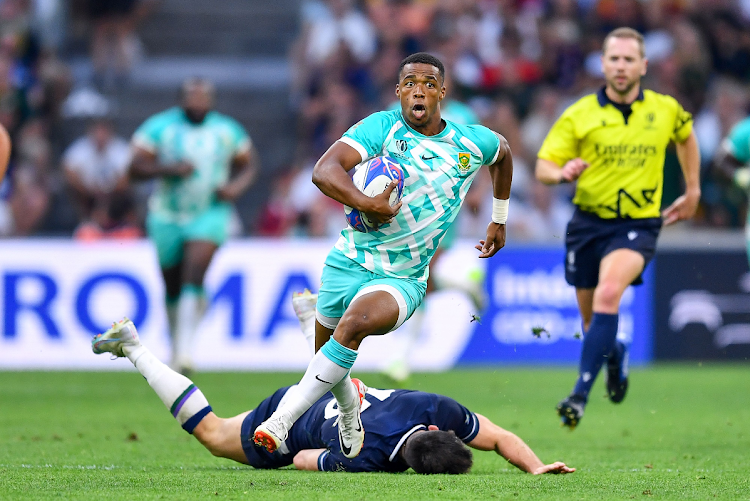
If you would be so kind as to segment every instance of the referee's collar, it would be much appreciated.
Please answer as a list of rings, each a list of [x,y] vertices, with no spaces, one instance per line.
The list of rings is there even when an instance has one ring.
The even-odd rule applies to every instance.
[[[608,104],[612,104],[616,107],[624,106],[623,104],[614,102],[607,96],[606,91],[606,85],[597,92],[597,99],[600,106],[603,107]],[[644,95],[642,87],[641,87],[635,101],[644,101]]]

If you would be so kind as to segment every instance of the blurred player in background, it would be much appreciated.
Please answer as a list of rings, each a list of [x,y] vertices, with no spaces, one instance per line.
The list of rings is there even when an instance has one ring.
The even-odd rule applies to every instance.
[[[567,228],[566,245],[566,281],[575,287],[584,334],[578,379],[571,394],[557,405],[563,425],[574,428],[581,418],[595,379],[603,364],[607,362],[607,390],[610,401],[618,403],[624,399],[628,384],[627,359],[627,343],[617,340],[619,303],[626,287],[642,283],[641,274],[653,256],[661,226],[692,218],[700,198],[699,170],[700,156],[692,125],[692,116],[672,97],[641,89],[640,81],[647,69],[642,35],[631,28],[618,28],[607,35],[603,44],[602,69],[607,83],[598,93],[586,96],[569,107],[552,127],[538,154],[536,177],[547,185],[577,181],[574,203],[577,209]],[[670,141],[674,141],[686,184],[686,192],[660,214],[665,151]]]
[[[144,377],[172,414],[187,432],[192,434],[215,456],[229,459],[261,469],[274,469],[294,464],[297,469],[317,471],[374,472],[402,472],[410,467],[418,473],[467,473],[473,464],[472,453],[464,444],[478,450],[495,452],[523,471],[535,474],[575,472],[561,462],[544,464],[518,436],[499,427],[483,416],[472,412],[454,400],[444,396],[415,391],[368,389],[361,381],[354,379],[350,382],[357,390],[357,404],[362,410],[362,421],[368,428],[367,445],[360,456],[350,459],[341,455],[337,431],[335,400],[328,394],[321,396],[289,431],[289,437],[272,453],[255,446],[252,440],[252,431],[289,397],[292,387],[281,388],[260,403],[255,409],[227,419],[216,416],[204,395],[188,378],[177,373],[161,362],[140,342],[134,324],[125,318],[103,334],[93,337],[92,344],[93,353],[111,353],[118,357],[127,357]]]
[[[720,176],[732,182],[750,194],[750,116],[734,126],[727,137],[723,141],[717,153],[714,158],[712,167]],[[745,230],[748,256],[750,261],[750,212],[748,212]]]
[[[252,185],[257,169],[257,155],[247,134],[240,124],[231,118],[212,110],[214,103],[214,87],[209,81],[193,77],[183,84],[180,105],[150,117],[135,132],[132,140],[134,153],[129,175],[135,179],[158,178],[158,185],[150,200],[146,226],[149,237],[154,241],[165,283],[167,315],[172,343],[172,366],[183,373],[192,369],[191,347],[196,330],[206,306],[203,288],[204,275],[218,247],[226,240],[232,215],[232,203]]]
[[[277,410],[255,430],[254,441],[273,452],[285,441],[293,424],[322,396],[331,391],[338,401],[340,447],[345,456],[351,459],[359,454],[364,440],[364,430],[360,419],[358,392],[349,375],[361,342],[366,336],[385,334],[397,328],[412,315],[424,298],[430,260],[457,214],[472,180],[483,165],[490,166],[496,207],[484,238],[477,247],[481,258],[491,257],[505,245],[505,227],[512,174],[512,157],[505,138],[482,126],[463,126],[441,119],[440,103],[445,96],[444,66],[437,58],[425,53],[416,53],[401,61],[396,91],[401,103],[401,110],[374,113],[349,129],[318,161],[313,171],[313,181],[325,195],[362,212],[379,226],[378,230],[365,234],[346,227],[326,260],[316,306],[315,323],[308,322],[315,334],[316,353],[300,383]],[[368,197],[356,188],[348,172],[363,161],[386,154],[400,161],[405,179],[402,200],[392,207],[389,203],[390,194],[396,186],[395,181],[380,196]]]

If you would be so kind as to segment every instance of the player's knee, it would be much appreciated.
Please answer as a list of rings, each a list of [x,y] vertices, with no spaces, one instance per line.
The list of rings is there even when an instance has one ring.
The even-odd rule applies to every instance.
[[[224,438],[221,426],[199,426],[194,430],[193,434],[204,447],[213,455],[217,457],[224,457]]]
[[[353,315],[348,318],[342,318],[336,330],[335,339],[343,346],[357,350],[363,339],[370,334],[366,317]]]
[[[226,449],[224,446],[224,442],[223,437],[221,437],[217,434],[212,434],[207,442],[202,442],[204,446],[213,456],[221,458],[226,457]]]
[[[604,308],[608,310],[614,309],[616,310],[619,306],[619,302],[623,291],[621,285],[613,281],[605,281],[599,283],[594,294],[594,301],[595,309],[598,310]]]
[[[301,470],[305,470],[306,464],[306,463],[301,454],[296,454],[293,460],[293,464],[296,469]]]

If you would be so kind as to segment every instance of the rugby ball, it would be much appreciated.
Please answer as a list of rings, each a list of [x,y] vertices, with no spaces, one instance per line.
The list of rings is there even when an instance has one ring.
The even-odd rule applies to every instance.
[[[403,193],[404,179],[403,171],[399,163],[391,157],[381,156],[372,159],[357,167],[353,179],[354,185],[367,196],[372,197],[382,194],[392,181],[396,181],[398,185],[391,193],[389,200],[391,206],[397,204],[401,199]],[[344,206],[345,216],[348,224],[354,229],[361,232],[370,232],[376,230],[376,225],[371,222],[367,216],[358,210],[348,206]]]

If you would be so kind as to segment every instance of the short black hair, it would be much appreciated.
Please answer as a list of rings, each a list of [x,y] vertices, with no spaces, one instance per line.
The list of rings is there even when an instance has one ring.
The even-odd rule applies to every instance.
[[[184,80],[180,88],[179,95],[180,100],[184,100],[188,92],[195,87],[203,87],[210,95],[213,100],[215,97],[215,86],[211,80],[200,76],[193,76]]]
[[[408,439],[405,445],[403,455],[406,462],[415,472],[422,474],[461,474],[466,473],[470,470],[473,463],[473,454],[452,431],[433,430],[416,433]]]
[[[410,55],[403,59],[399,67],[399,77],[405,65],[417,63],[432,65],[438,69],[441,81],[444,81],[445,73],[445,68],[442,62],[437,57],[425,52],[419,52]]]

